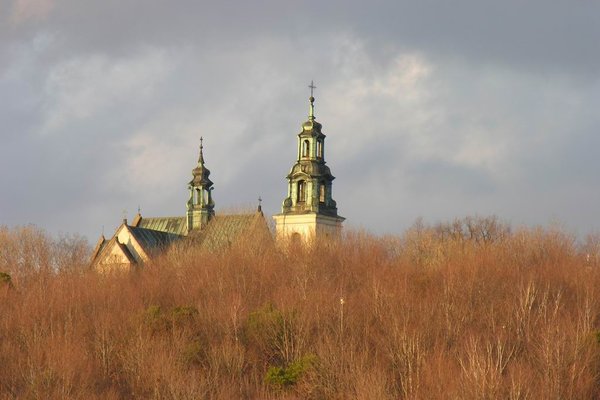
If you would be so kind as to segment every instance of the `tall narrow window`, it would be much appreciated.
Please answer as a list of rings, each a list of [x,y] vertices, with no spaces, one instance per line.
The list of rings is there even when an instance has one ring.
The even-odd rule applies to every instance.
[[[297,185],[297,201],[300,202],[305,202],[305,181],[299,181]]]
[[[322,158],[323,156],[323,141],[321,140],[320,139],[317,143],[317,156],[318,158]]]
[[[321,182],[319,186],[319,202],[324,203],[325,203],[325,182]]]
[[[290,239],[290,244],[294,250],[298,250],[302,245],[302,239],[301,235],[297,232],[293,232],[295,233],[292,233]]]
[[[307,157],[309,156],[309,152],[310,144],[309,140],[304,140],[303,145],[302,151],[302,155],[303,157]]]

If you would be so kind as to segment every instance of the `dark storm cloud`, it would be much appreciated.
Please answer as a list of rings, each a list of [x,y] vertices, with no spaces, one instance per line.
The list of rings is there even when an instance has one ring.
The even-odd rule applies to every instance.
[[[589,1],[480,1],[466,0],[449,2],[435,1],[404,2],[384,1],[365,2],[361,1],[295,2],[268,1],[250,2],[229,1],[213,2],[182,1],[176,3],[155,0],[141,1],[84,1],[67,0],[54,2],[45,15],[17,22],[4,12],[3,37],[17,42],[43,31],[60,34],[64,52],[100,51],[110,53],[126,52],[139,45],[173,46],[191,44],[222,43],[227,40],[241,41],[255,35],[317,36],[328,32],[351,31],[372,40],[374,54],[397,46],[424,49],[432,53],[491,62],[503,62],[545,69],[552,68],[597,73],[600,65],[597,38],[600,33],[600,3]],[[30,0],[32,4],[42,2]]]
[[[252,204],[262,195],[266,212],[276,213],[286,192],[285,176],[295,156],[295,136],[306,114],[307,81],[317,79],[317,114],[327,134],[327,158],[335,176],[334,195],[348,223],[379,231],[398,232],[420,215],[428,219],[447,219],[471,213],[494,213],[518,223],[546,223],[550,217],[562,219],[583,230],[599,228],[588,220],[600,198],[595,175],[600,163],[594,153],[600,121],[596,111],[600,96],[600,3],[588,1],[475,1],[433,2],[358,1],[254,2],[21,0],[0,2],[0,181],[0,224],[36,223],[54,232],[69,231],[95,236],[103,225],[116,225],[124,208],[131,215],[139,204],[147,214],[181,214],[186,197],[185,186],[197,155],[198,136],[206,136],[206,156],[216,184],[215,196],[221,208]]]

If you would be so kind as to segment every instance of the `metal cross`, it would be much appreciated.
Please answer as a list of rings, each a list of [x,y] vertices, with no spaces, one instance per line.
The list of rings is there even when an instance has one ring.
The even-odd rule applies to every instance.
[[[311,97],[314,97],[313,94],[314,89],[318,88],[314,85],[313,79],[312,81],[311,79],[311,84],[308,86],[311,90]]]
[[[201,136],[200,140],[201,144],[200,142],[200,147],[202,150],[203,146],[203,137]]]
[[[259,196],[258,200],[259,204],[260,207],[262,203],[262,198]]]

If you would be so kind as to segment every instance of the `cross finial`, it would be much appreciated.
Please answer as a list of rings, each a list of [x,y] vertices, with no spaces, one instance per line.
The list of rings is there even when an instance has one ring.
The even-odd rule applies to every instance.
[[[313,80],[311,80],[311,84],[307,87],[309,87],[311,91],[311,95],[309,99],[310,103],[309,112],[309,118],[311,121],[315,119],[314,114],[314,89],[316,89],[316,87]]]
[[[258,198],[259,205],[258,206],[258,212],[261,212],[262,210],[262,199],[260,195]]]
[[[311,98],[313,97],[314,93],[314,89],[318,88],[314,85],[314,81],[312,80],[311,79],[311,84],[308,86],[311,90]]]
[[[141,208],[139,204],[137,208],[137,213],[140,214],[141,214]]]
[[[122,214],[123,218],[121,219],[123,219],[123,223],[126,224],[127,224],[127,210],[125,209],[123,209]]]
[[[204,164],[203,153],[203,138],[201,135],[200,140],[200,152],[198,162],[201,166],[202,165]]]

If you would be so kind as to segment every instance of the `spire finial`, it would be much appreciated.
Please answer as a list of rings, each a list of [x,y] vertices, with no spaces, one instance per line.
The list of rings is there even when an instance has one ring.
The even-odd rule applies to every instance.
[[[139,204],[137,208],[137,213],[141,215],[141,207]]]
[[[203,138],[201,135],[200,140],[200,152],[198,162],[200,165],[204,165],[203,152]]]
[[[262,212],[262,199],[260,195],[258,198],[258,202],[259,204],[257,210],[258,212]]]
[[[314,120],[315,119],[314,112],[314,100],[315,102],[314,95],[314,89],[316,89],[316,87],[313,80],[311,80],[311,84],[307,87],[309,87],[311,91],[311,95],[309,99],[310,103],[309,114],[309,118],[310,120]]]

